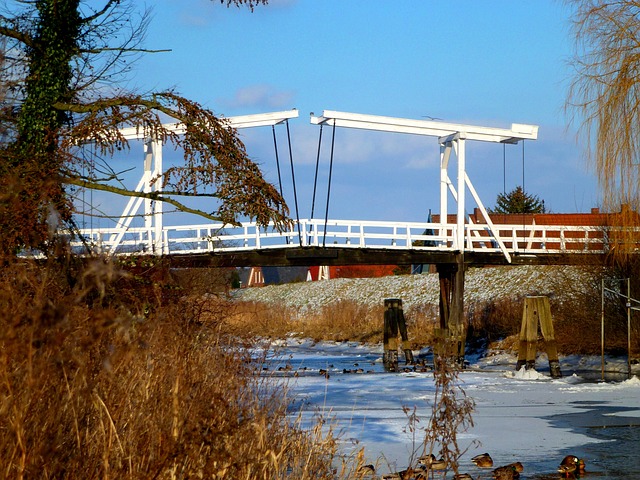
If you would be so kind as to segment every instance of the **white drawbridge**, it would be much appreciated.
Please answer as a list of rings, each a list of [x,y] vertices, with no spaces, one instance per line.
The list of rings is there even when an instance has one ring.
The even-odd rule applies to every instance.
[[[505,257],[510,261],[510,254],[497,229],[493,224],[466,171],[466,141],[515,144],[523,140],[537,140],[538,126],[521,124],[512,124],[511,129],[495,128],[442,122],[430,120],[416,120],[324,110],[322,116],[311,116],[311,124],[331,126],[436,137],[440,146],[440,218],[442,224],[439,228],[441,236],[446,236],[448,211],[448,196],[450,192],[456,205],[456,224],[454,244],[463,250],[465,245],[466,191],[468,189],[480,210],[494,238]],[[457,173],[455,186],[449,174],[452,157],[457,158]]]
[[[270,228],[262,229],[250,222],[239,227],[210,223],[174,226],[164,226],[162,202],[135,197],[130,199],[115,227],[84,229],[81,233],[86,242],[95,248],[111,255],[124,254],[173,255],[212,252],[234,252],[252,250],[285,249],[299,247],[423,250],[442,252],[478,252],[501,253],[508,263],[514,253],[601,253],[607,251],[606,238],[601,227],[578,226],[494,225],[466,170],[467,161],[466,146],[468,141],[514,144],[526,140],[536,140],[538,126],[514,124],[508,129],[449,123],[429,120],[416,120],[324,110],[321,116],[311,114],[310,123],[335,128],[352,128],[435,137],[440,147],[440,221],[436,223],[390,222],[324,219],[296,219],[291,229],[283,232]],[[162,191],[159,179],[162,172],[162,140],[155,138],[144,138],[136,129],[130,128],[122,131],[125,138],[144,140],[144,170],[136,190],[145,192]],[[281,124],[299,116],[296,109],[285,111],[226,118],[229,125],[237,129]],[[472,224],[466,218],[468,191],[484,218],[485,224]],[[185,130],[180,123],[166,126],[178,135]],[[133,216],[143,216],[144,227],[132,226]],[[455,222],[449,222],[450,198],[455,209]]]
[[[110,255],[115,255],[122,246],[129,242],[125,242],[125,235],[134,233],[136,244],[134,249],[142,247],[145,252],[160,255],[168,253],[168,235],[163,223],[163,202],[141,197],[131,197],[125,207],[114,228],[106,229],[83,229],[80,235]],[[135,191],[148,193],[153,192],[162,192],[161,176],[163,172],[163,143],[161,139],[154,137],[146,137],[140,128],[131,127],[120,130],[125,140],[144,140],[144,149],[143,172]],[[239,129],[276,125],[285,122],[289,119],[298,117],[298,110],[293,110],[224,118],[223,120],[230,128]],[[167,130],[178,135],[184,134],[185,126],[180,123],[172,123],[162,125]],[[140,212],[140,208],[144,203],[144,228],[131,228],[132,221]],[[130,252],[131,248],[125,250]]]

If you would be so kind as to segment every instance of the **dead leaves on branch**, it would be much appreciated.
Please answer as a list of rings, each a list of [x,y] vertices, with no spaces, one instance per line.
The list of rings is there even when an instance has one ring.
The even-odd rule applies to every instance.
[[[268,0],[220,0],[220,4],[226,4],[227,7],[234,5],[237,7],[242,7],[240,6],[245,5],[252,11],[254,10],[255,6],[262,5],[266,5],[268,2]]]
[[[461,384],[459,377],[459,367],[450,357],[434,356],[435,397],[433,403],[431,416],[423,444],[423,455],[438,452],[440,457],[445,461],[447,468],[458,474],[459,460],[469,447],[463,448],[459,445],[458,435],[465,432],[474,425],[472,415],[475,408],[475,401],[467,395]]]
[[[129,143],[120,129],[124,127],[134,127],[146,138],[157,138],[184,152],[183,164],[170,167],[156,180],[162,182],[163,189],[179,195],[216,197],[218,205],[211,215],[224,223],[237,224],[239,216],[246,216],[264,226],[272,222],[281,227],[287,223],[289,211],[283,198],[273,185],[269,184],[263,177],[259,168],[248,156],[243,144],[229,124],[195,102],[186,99],[172,92],[162,92],[145,97],[132,95],[99,100],[85,104],[61,104],[57,107],[76,114],[77,122],[63,135],[62,150],[68,153],[69,179],[80,178],[85,159],[77,154],[79,144],[94,142],[99,153],[110,156],[123,149],[129,148]],[[183,135],[167,127],[167,121],[180,123],[184,130]],[[94,179],[95,184],[101,183],[98,179]]]
[[[566,100],[566,110],[570,119],[577,127],[587,160],[597,175],[602,192],[602,205],[605,210],[615,212],[622,206],[620,213],[612,213],[606,234],[609,239],[609,254],[614,263],[634,262],[640,231],[637,212],[640,208],[640,170],[637,165],[640,152],[640,71],[640,2],[636,0],[565,0],[572,10],[572,27],[574,39],[574,53],[571,63],[574,72]]]

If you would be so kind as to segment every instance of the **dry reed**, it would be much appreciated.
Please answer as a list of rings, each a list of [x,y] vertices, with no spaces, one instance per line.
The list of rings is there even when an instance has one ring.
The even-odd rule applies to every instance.
[[[134,277],[98,259],[80,267],[64,261],[43,266],[11,258],[4,261],[0,278],[0,478],[164,479],[205,478],[260,479],[287,478],[305,479],[349,477],[351,465],[337,458],[338,446],[332,431],[319,425],[307,431],[290,419],[285,387],[254,374],[255,367],[247,349],[224,327],[228,304],[221,295],[164,295],[164,287],[154,280],[139,284]]]
[[[257,302],[236,302],[231,324],[239,331],[267,338],[282,338],[293,335],[320,341],[356,341],[370,343],[382,343],[384,305],[370,306],[352,301],[338,299],[335,303],[321,307],[313,312],[296,308]],[[600,354],[601,288],[600,280],[604,269],[584,266],[592,275],[583,275],[584,283],[576,284],[575,277],[558,275],[548,279],[548,291],[538,293],[549,295],[554,324],[555,335],[560,352],[564,354]],[[467,340],[469,347],[483,349],[499,343],[501,347],[517,351],[524,301],[524,297],[507,297],[478,302],[466,302],[465,307],[465,319],[468,327]],[[405,311],[411,348],[418,349],[434,345],[434,328],[439,327],[438,305],[425,304],[413,306]],[[608,354],[626,353],[627,332],[624,302],[619,299],[606,298],[605,348]],[[632,322],[632,349],[640,355],[640,334],[636,322]],[[624,274],[606,271],[608,277]]]
[[[302,312],[292,308],[275,307],[269,304],[257,302],[240,302],[236,303],[233,317],[230,322],[235,328],[256,336],[268,338],[282,338],[293,335],[318,341],[355,341],[369,343],[381,343],[383,339],[383,321],[384,309],[383,305],[373,307],[346,300],[342,300],[333,304],[321,307],[316,313]],[[409,337],[412,348],[428,345],[433,341],[435,324],[434,309],[429,306],[410,310],[405,312]]]

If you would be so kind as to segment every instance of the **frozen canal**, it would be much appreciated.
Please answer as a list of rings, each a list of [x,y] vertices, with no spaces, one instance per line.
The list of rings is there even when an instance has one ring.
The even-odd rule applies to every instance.
[[[461,386],[475,402],[474,427],[458,436],[461,448],[471,447],[461,460],[461,472],[468,472],[475,478],[491,478],[490,472],[473,466],[469,459],[478,453],[489,452],[498,466],[517,461],[524,464],[523,479],[559,478],[556,469],[562,458],[570,453],[585,459],[589,478],[608,479],[640,479],[640,379],[615,374],[612,381],[599,382],[600,359],[561,358],[563,378],[552,381],[548,375],[548,365],[543,357],[538,359],[538,372],[514,372],[516,357],[504,354],[482,359],[470,359],[470,367],[460,374]],[[276,353],[267,360],[265,373],[285,378],[296,401],[294,416],[298,411],[310,422],[317,413],[334,419],[346,451],[365,447],[368,461],[377,464],[379,474],[406,468],[414,450],[420,447],[420,431],[415,443],[407,429],[408,419],[402,407],[416,408],[422,425],[428,424],[434,392],[433,373],[426,372],[385,373],[381,363],[382,349],[350,343],[320,343],[293,339],[271,345]],[[624,361],[609,361],[607,369],[626,371]],[[326,370],[329,375],[321,375],[319,370]]]

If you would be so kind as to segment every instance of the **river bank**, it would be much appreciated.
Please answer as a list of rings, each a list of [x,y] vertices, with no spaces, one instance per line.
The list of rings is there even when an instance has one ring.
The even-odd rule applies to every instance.
[[[437,305],[439,296],[438,274],[422,274],[420,275],[401,275],[376,278],[339,278],[326,281],[293,283],[235,290],[232,294],[236,300],[259,302],[297,310],[303,314],[340,301],[355,301],[362,305],[371,306],[382,305],[384,298],[401,298],[406,312],[428,305]],[[465,304],[487,304],[497,299],[519,298],[529,295],[547,295],[559,302],[567,302],[587,293],[592,285],[596,272],[579,267],[565,266],[514,266],[510,267],[480,268],[469,269],[465,277]]]
[[[489,478],[489,471],[481,471],[471,464],[470,458],[479,453],[490,452],[497,466],[519,461],[526,466],[521,478],[530,479],[559,478],[555,471],[563,456],[570,453],[585,459],[591,477],[605,479],[640,478],[640,461],[632,454],[640,437],[640,379],[626,379],[625,359],[607,358],[608,369],[621,373],[613,380],[601,382],[575,372],[598,373],[599,361],[597,357],[562,356],[563,378],[551,380],[543,354],[538,359],[538,370],[515,372],[516,356],[505,351],[486,355],[469,357],[469,367],[460,373],[459,380],[467,395],[474,400],[473,427],[459,435],[461,447],[469,449],[460,460],[461,471],[467,471],[475,478]],[[294,400],[291,417],[301,415],[310,426],[320,415],[339,432],[343,450],[348,456],[364,446],[368,463],[374,463],[379,474],[402,470],[419,454],[422,430],[428,422],[435,390],[432,372],[410,371],[385,374],[381,361],[383,346],[346,342],[315,342],[303,339],[290,338],[266,343],[265,347],[272,352],[264,366],[263,374],[287,383],[290,397]],[[407,412],[414,409],[420,420],[415,436],[410,432]],[[415,356],[429,355],[418,351]]]

